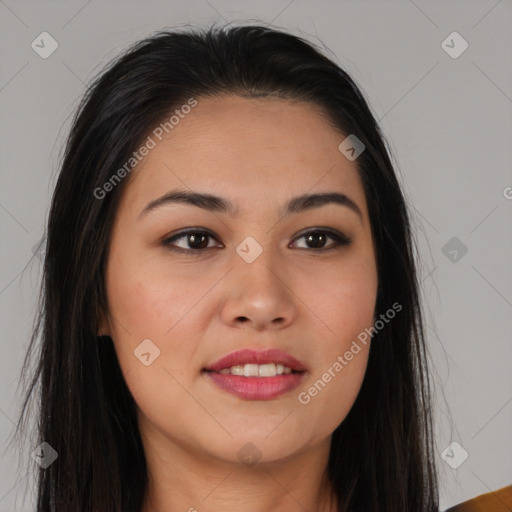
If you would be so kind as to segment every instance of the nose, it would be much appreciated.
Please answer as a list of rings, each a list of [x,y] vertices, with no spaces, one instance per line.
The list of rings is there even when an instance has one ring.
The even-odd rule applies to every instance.
[[[292,278],[279,262],[276,256],[268,250],[264,250],[262,254],[252,263],[248,263],[235,254],[234,266],[224,283],[224,300],[221,313],[222,319],[229,326],[239,328],[250,328],[256,331],[272,330],[285,328],[293,322],[298,312],[297,305],[298,297],[293,291]]]

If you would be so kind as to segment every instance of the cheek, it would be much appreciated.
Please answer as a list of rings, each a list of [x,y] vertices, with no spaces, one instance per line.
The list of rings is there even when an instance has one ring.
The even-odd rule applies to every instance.
[[[350,301],[350,294],[341,293],[333,297],[331,316],[326,317],[326,322],[329,326],[329,330],[324,330],[325,337],[317,342],[318,363],[304,387],[299,390],[298,401],[311,418],[322,417],[321,435],[332,433],[346,417],[353,405],[359,393],[366,372],[371,340],[369,328],[373,325],[373,294],[369,293],[366,302],[359,300]],[[337,316],[333,313],[336,308]]]
[[[376,272],[373,265],[367,265],[363,263],[341,266],[324,275],[314,283],[310,283],[308,295],[308,302],[311,306],[311,310],[315,312],[322,326],[322,330],[326,335],[325,342],[326,352],[332,356],[332,351],[346,350],[354,339],[362,332],[373,325],[378,285]]]
[[[324,372],[314,376],[311,385],[299,396],[299,401],[311,417],[322,417],[322,434],[330,434],[344,421],[355,402],[358,395],[365,375],[369,351],[369,345],[360,344],[349,362],[344,352],[337,355],[329,364],[324,367]]]
[[[127,383],[134,397],[144,397],[144,403],[159,399],[154,390],[164,387],[175,391],[165,399],[178,402],[184,391],[175,383],[179,382],[188,387],[197,375],[190,370],[197,367],[197,352],[202,333],[207,329],[208,316],[204,311],[204,297],[217,281],[198,276],[189,270],[178,273],[167,266],[147,259],[137,260],[124,257],[112,258],[107,277],[110,317],[114,346]],[[149,352],[150,365],[146,367],[136,355]]]
[[[183,276],[174,275],[170,278],[165,278],[165,269],[161,269],[156,265],[142,265],[127,258],[117,260],[113,258],[110,265],[111,270],[107,275],[107,292],[109,299],[109,310],[114,323],[118,321],[124,328],[136,338],[147,338],[162,339],[187,313],[196,298],[196,303],[199,299],[197,287],[192,286]],[[118,326],[114,329],[121,334]]]
[[[187,314],[201,298],[198,291],[183,285],[182,278],[172,278],[172,285],[152,268],[129,268],[128,261],[112,260],[112,269],[108,277],[107,291],[109,298],[110,319],[114,346],[126,383],[138,406],[146,415],[155,419],[170,417],[176,409],[190,408],[190,397],[181,386],[190,387],[190,371],[196,348],[194,341],[194,329],[200,330],[200,326],[189,324]],[[147,366],[143,360],[146,353],[150,353],[146,360]]]
[[[311,376],[297,400],[309,411],[313,417],[322,416],[325,422],[323,428],[326,432],[334,430],[344,419],[357,398],[366,370],[370,346],[370,329],[373,325],[378,283],[374,265],[361,263],[339,267],[329,275],[317,280],[310,288],[308,306],[315,312],[319,327],[317,334],[319,338],[314,341],[317,345],[318,363],[315,373]]]

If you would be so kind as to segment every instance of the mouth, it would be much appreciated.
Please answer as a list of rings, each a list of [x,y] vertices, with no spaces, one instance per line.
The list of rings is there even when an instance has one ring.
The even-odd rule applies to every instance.
[[[203,369],[203,372],[216,387],[235,396],[248,400],[270,400],[289,392],[298,387],[305,377],[308,371],[304,364],[289,354],[276,349],[271,349],[263,351],[257,351],[245,349],[228,354],[210,366]]]

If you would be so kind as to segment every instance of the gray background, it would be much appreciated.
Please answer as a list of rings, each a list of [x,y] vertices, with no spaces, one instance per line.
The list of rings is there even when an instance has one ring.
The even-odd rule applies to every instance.
[[[22,359],[28,344],[40,274],[40,261],[33,249],[42,237],[61,150],[74,111],[90,79],[111,59],[129,44],[157,30],[186,24],[205,26],[217,21],[264,21],[328,47],[328,54],[349,72],[365,92],[391,146],[404,191],[411,204],[418,245],[429,349],[435,365],[436,454],[441,476],[441,509],[512,483],[512,371],[512,269],[511,264],[512,176],[512,74],[510,54],[512,38],[512,2],[504,0],[452,1],[403,0],[399,1],[265,1],[205,0],[170,2],[98,1],[65,2],[0,0],[1,67],[0,72],[0,132],[1,166],[0,215],[1,238],[0,297],[2,341],[0,345],[0,511],[31,510],[31,475],[16,469],[17,454],[8,445],[21,402],[16,390]],[[50,58],[42,59],[30,45],[45,30],[60,44]],[[440,455],[455,440],[470,454],[466,461],[453,470]],[[454,60],[440,44],[455,30],[470,44],[467,50]],[[459,247],[445,244],[454,236]],[[27,435],[28,453],[35,448]],[[460,243],[467,247],[467,253],[461,257]]]

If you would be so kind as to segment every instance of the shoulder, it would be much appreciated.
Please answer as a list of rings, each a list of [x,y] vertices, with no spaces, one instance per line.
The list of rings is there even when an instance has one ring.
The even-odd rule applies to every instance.
[[[446,510],[445,512],[512,512],[512,485],[501,488],[501,489],[484,494],[483,494]]]

